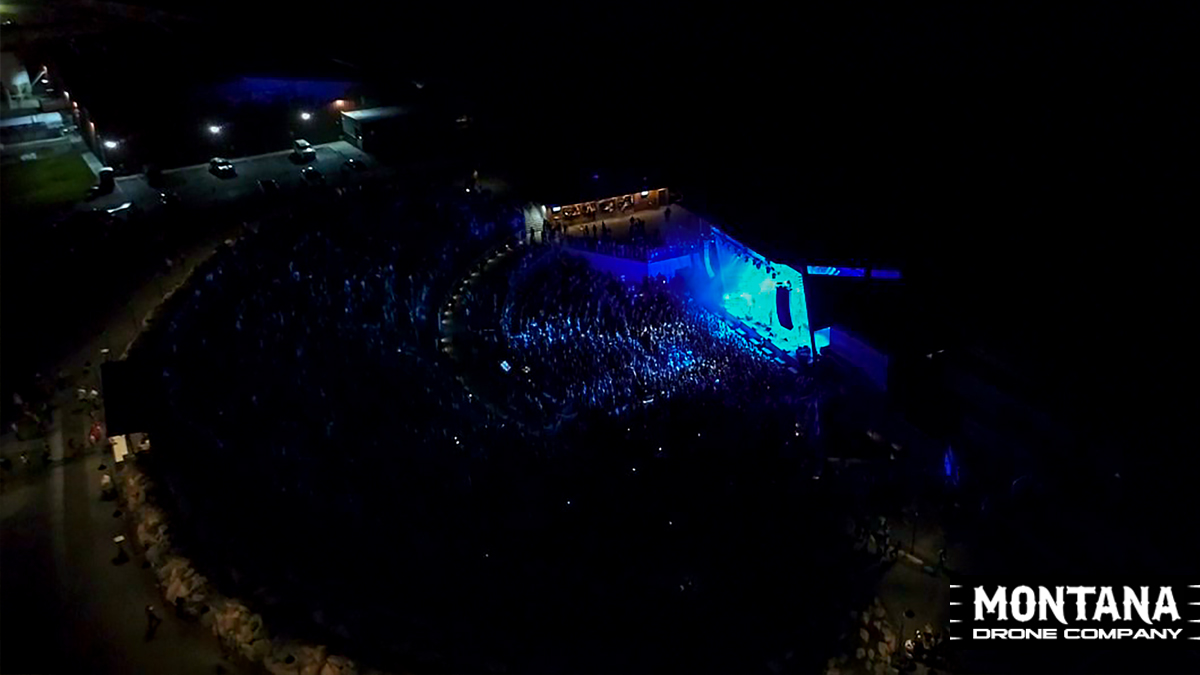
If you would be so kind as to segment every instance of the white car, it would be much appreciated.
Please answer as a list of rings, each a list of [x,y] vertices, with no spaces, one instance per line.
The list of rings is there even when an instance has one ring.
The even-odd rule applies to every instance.
[[[296,139],[294,142],[294,155],[298,158],[304,161],[308,161],[314,159],[316,156],[316,151],[309,142],[303,139]]]

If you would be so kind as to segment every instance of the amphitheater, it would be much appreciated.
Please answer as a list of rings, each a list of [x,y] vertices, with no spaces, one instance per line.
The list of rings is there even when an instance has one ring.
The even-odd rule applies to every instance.
[[[839,627],[825,619],[854,598],[840,510],[813,480],[808,434],[815,386],[803,363],[676,276],[620,277],[564,243],[530,241],[518,209],[448,190],[444,193],[376,197],[272,224],[220,250],[164,307],[127,359],[154,374],[164,413],[145,429],[153,443],[123,479],[141,524],[138,531],[170,600],[205,620],[228,646],[275,672],[430,671],[757,671],[783,655],[805,668],[824,662]],[[711,285],[709,250],[691,248],[696,273]],[[763,268],[764,260],[744,251],[723,264]]]

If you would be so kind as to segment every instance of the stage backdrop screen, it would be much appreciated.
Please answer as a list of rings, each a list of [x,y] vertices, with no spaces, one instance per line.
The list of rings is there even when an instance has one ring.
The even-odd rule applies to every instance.
[[[802,274],[790,266],[770,261],[719,230],[713,227],[718,264],[711,267],[720,280],[721,304],[729,314],[740,320],[784,351],[793,353],[801,347],[812,347],[804,284]],[[779,290],[782,286],[786,292],[786,306],[789,311],[781,315],[780,306],[784,300]]]

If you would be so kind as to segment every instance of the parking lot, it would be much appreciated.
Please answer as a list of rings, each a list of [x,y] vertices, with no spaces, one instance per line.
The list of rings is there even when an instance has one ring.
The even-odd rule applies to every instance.
[[[159,194],[164,191],[176,194],[180,206],[215,205],[254,196],[259,192],[258,181],[273,180],[278,183],[282,195],[312,188],[301,178],[301,169],[310,166],[316,168],[324,177],[327,187],[341,187],[355,184],[386,170],[364,152],[344,140],[316,146],[316,157],[305,163],[299,163],[289,150],[251,157],[230,160],[236,169],[236,177],[219,177],[210,172],[207,164],[163,171],[163,188],[150,187],[144,175],[117,178],[115,192],[78,205],[77,210],[107,209],[129,202],[145,212],[161,208]],[[363,170],[350,170],[344,165],[350,158],[362,163]]]

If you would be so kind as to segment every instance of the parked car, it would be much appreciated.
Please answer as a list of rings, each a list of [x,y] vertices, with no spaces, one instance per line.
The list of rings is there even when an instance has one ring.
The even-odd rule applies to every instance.
[[[364,163],[356,159],[351,158],[346,160],[343,165],[345,170],[360,171],[364,170],[366,167]]]
[[[311,161],[316,158],[316,151],[308,141],[303,139],[295,139],[293,153],[295,158],[303,162]]]
[[[304,181],[310,185],[324,185],[324,176],[315,167],[309,166],[301,170],[301,175]]]
[[[177,194],[171,191],[164,191],[159,193],[159,203],[163,206],[175,206],[180,202]]]
[[[210,172],[219,177],[231,177],[236,176],[236,170],[232,162],[226,159],[217,157],[210,160]]]
[[[268,179],[258,181],[258,186],[261,193],[266,196],[271,196],[276,195],[281,191],[277,181]]]

